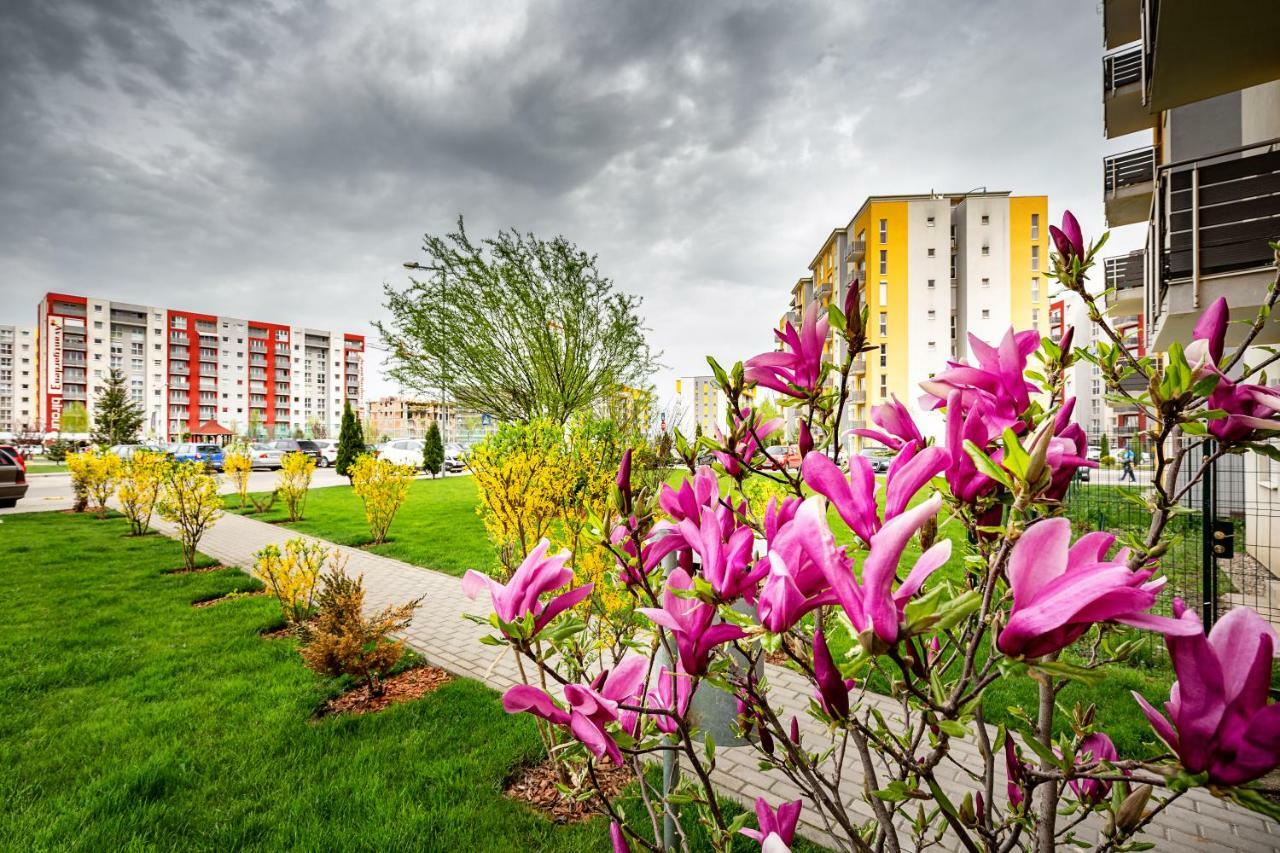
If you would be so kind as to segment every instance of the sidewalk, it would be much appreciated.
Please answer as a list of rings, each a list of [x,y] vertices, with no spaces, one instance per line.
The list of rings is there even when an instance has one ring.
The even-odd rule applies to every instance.
[[[478,642],[487,630],[461,617],[465,612],[486,616],[492,611],[487,597],[473,602],[462,593],[460,579],[359,550],[326,543],[348,556],[348,571],[365,576],[366,607],[372,610],[421,596],[425,597],[403,639],[432,663],[502,691],[519,681],[513,657]],[[1155,820],[1144,839],[1155,843],[1158,850],[1179,853],[1280,851],[1280,826],[1257,814],[1216,799],[1201,789],[1190,793]],[[752,747],[735,747],[716,749],[718,766],[713,777],[726,793],[748,804],[763,795],[773,804],[799,798],[799,792],[781,774],[759,771]],[[252,565],[254,552],[270,543],[280,545],[299,534],[287,529],[229,513],[216,523],[201,542],[200,551],[226,564],[245,568]],[[804,711],[809,703],[806,681],[788,669],[769,665],[765,671],[773,692],[799,718],[803,737],[810,750],[820,750],[826,738],[820,725]],[[851,812],[870,818],[870,808],[863,800],[858,761],[851,755],[847,760],[842,791]],[[943,768],[944,785],[955,803],[976,787],[958,767]],[[801,814],[801,832],[821,844],[827,836],[816,809],[806,807]],[[956,744],[951,754],[965,766],[981,766],[976,744],[968,740]],[[896,714],[897,706],[886,697],[871,696],[887,717]],[[172,536],[172,528],[162,521],[156,527]],[[997,781],[997,796],[1003,798],[1004,781]],[[1092,833],[1081,831],[1080,837],[1092,841]]]

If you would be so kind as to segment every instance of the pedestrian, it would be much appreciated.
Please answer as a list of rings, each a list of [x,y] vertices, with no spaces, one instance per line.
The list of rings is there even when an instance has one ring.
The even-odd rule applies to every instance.
[[[1121,477],[1121,482],[1128,480],[1136,483],[1136,477],[1133,466],[1134,456],[1133,452],[1127,445],[1120,450],[1120,457],[1123,465]]]

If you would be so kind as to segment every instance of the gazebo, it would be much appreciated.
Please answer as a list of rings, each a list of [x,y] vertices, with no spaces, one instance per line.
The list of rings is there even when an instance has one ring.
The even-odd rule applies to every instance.
[[[224,445],[229,437],[233,435],[232,431],[213,420],[206,420],[190,433],[191,439],[195,441],[205,441]]]

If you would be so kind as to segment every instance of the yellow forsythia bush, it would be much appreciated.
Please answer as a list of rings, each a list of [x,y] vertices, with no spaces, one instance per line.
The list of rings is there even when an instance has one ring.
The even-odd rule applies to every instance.
[[[100,515],[105,515],[107,508],[106,504],[113,492],[121,471],[122,459],[106,450],[87,450],[67,457],[66,463],[71,475],[73,490],[77,497],[77,509],[82,507],[81,498],[86,504],[94,506]]]
[[[168,467],[160,492],[156,510],[162,518],[178,526],[186,569],[194,569],[199,541],[207,530],[222,514],[222,500],[218,492],[217,479],[206,472],[203,463],[196,461],[187,461],[172,464]]]
[[[247,501],[248,487],[252,466],[251,458],[243,448],[237,446],[224,449],[223,471],[231,480],[235,487],[240,509],[245,507]]]
[[[398,510],[405,500],[416,472],[411,466],[396,464],[388,460],[380,460],[369,454],[361,454],[348,469],[353,491],[361,498],[374,545],[385,542],[389,528]]]
[[[320,573],[326,561],[332,558],[335,568],[340,567],[338,550],[326,547],[318,542],[299,537],[286,541],[283,551],[272,543],[255,553],[255,571],[264,580],[279,603],[286,622],[295,627],[304,622],[312,613]]]
[[[154,452],[138,451],[133,454],[129,460],[123,463],[116,495],[124,514],[128,518],[134,535],[143,535],[148,531],[150,523],[168,467],[172,464],[166,455]]]
[[[295,522],[302,518],[309,486],[316,466],[315,460],[304,454],[294,451],[285,454],[282,458],[282,467],[279,472],[277,490],[286,507],[290,522]]]

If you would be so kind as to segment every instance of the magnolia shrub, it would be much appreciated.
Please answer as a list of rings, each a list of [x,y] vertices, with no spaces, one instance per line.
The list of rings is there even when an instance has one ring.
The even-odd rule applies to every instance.
[[[388,460],[378,459],[370,454],[362,454],[348,469],[353,491],[363,502],[366,517],[374,545],[385,542],[389,528],[398,510],[405,500],[416,473],[411,466],[396,464]]]
[[[206,472],[204,464],[197,461],[183,461],[167,467],[155,509],[163,519],[177,526],[182,547],[185,567],[189,570],[194,569],[199,542],[207,530],[222,514],[222,502],[215,477]]]
[[[310,457],[297,451],[284,454],[281,468],[278,475],[278,483],[276,491],[285,503],[289,521],[294,522],[302,518],[306,500],[312,476],[316,467],[316,462]]]

